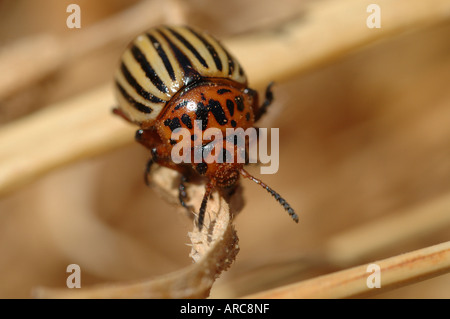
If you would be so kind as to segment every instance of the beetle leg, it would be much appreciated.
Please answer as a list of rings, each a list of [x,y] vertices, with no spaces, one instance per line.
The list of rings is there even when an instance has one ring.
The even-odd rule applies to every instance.
[[[152,165],[155,163],[161,166],[176,170],[176,171],[180,172],[183,177],[185,173],[185,167],[176,164],[171,160],[169,148],[165,145],[159,145],[159,146],[151,148],[151,157],[147,162],[144,176],[144,180],[147,186],[150,184],[149,177]],[[185,205],[182,206],[186,207]]]
[[[191,206],[188,206],[185,201],[187,198],[186,186],[185,183],[187,182],[187,178],[185,175],[181,175],[179,187],[179,201],[181,205],[187,209],[190,214],[191,212]]]
[[[208,182],[206,185],[205,192],[201,205],[198,218],[197,225],[199,229],[199,231],[201,231],[203,227],[204,219],[207,205],[207,201],[208,201],[211,194],[214,189],[214,186],[212,182]]]
[[[115,107],[112,109],[112,113],[121,117],[127,121],[128,122],[133,124],[137,124],[135,123],[126,115],[125,114],[122,110],[117,107]]]
[[[144,181],[147,186],[151,185],[150,184],[149,177],[151,171],[151,167],[152,167],[154,163],[158,161],[157,153],[156,148],[153,148],[151,151],[152,156],[151,157],[147,162],[144,174]]]
[[[144,180],[146,185],[149,186],[150,184],[149,180],[149,176],[151,169],[151,168],[153,164],[154,163],[153,158],[150,158],[147,163],[144,175]]]
[[[151,153],[153,161],[159,165],[172,169],[177,171],[183,175],[185,172],[185,166],[184,166],[180,164],[176,164],[172,161],[171,156],[171,152],[169,147],[165,145],[160,145],[151,149]]]
[[[273,96],[272,87],[274,83],[272,82],[268,84],[268,85],[265,92],[265,99],[261,106],[258,109],[255,115],[255,121],[259,120],[263,114],[264,115],[266,113],[268,106],[270,106],[272,104],[273,100]]]

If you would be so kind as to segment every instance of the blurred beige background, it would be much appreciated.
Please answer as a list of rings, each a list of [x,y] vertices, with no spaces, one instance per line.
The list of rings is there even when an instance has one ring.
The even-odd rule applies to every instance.
[[[280,169],[276,175],[259,176],[289,201],[299,214],[300,224],[293,223],[273,199],[256,185],[243,180],[246,207],[235,219],[241,249],[234,264],[213,286],[211,297],[237,297],[421,248],[449,240],[450,152],[450,19],[407,30],[354,50],[337,59],[277,83],[274,88],[275,102],[260,126],[280,127]],[[59,168],[28,184],[0,197],[0,298],[27,298],[35,286],[66,287],[66,266],[75,262],[82,268],[82,287],[100,283],[134,280],[165,274],[190,264],[187,233],[193,225],[178,208],[168,204],[143,184],[142,174],[149,153],[137,143]],[[161,23],[188,23],[207,30],[219,38],[232,38],[299,19],[307,19],[304,12],[307,1],[284,0],[218,1],[189,0],[185,1],[151,1],[150,7],[159,9],[137,17],[144,28]],[[49,34],[64,43],[97,25],[142,3],[138,1],[119,1],[2,0],[0,4],[0,50]],[[119,56],[131,37],[107,43],[63,63],[42,79],[5,95],[0,99],[0,125],[8,125],[50,104],[59,102],[111,81]],[[450,278],[449,274],[377,295],[381,298],[450,298]],[[73,2],[79,4],[82,11],[82,29],[70,31],[66,26],[66,6]],[[443,212],[433,209],[442,199],[445,203]],[[395,219],[399,237],[389,229]],[[258,176],[259,168],[252,167],[248,170]],[[377,226],[369,237],[364,230]],[[331,38],[346,36],[323,34]],[[362,21],[369,14],[362,12]]]

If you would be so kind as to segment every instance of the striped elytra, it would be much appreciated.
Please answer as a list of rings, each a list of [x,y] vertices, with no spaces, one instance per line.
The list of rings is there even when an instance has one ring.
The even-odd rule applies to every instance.
[[[191,212],[192,208],[186,204],[186,184],[195,174],[206,180],[206,189],[198,215],[197,226],[202,229],[207,204],[210,194],[215,190],[230,192],[237,186],[240,176],[247,178],[262,186],[282,205],[294,221],[298,222],[298,217],[292,208],[277,192],[244,170],[242,161],[225,162],[226,158],[242,159],[248,146],[243,147],[232,140],[203,140],[204,132],[209,128],[219,129],[225,137],[226,129],[252,128],[257,120],[265,113],[273,98],[270,84],[266,90],[265,99],[260,106],[258,99],[258,93],[247,86],[247,79],[244,71],[238,61],[212,36],[188,26],[161,26],[150,29],[138,36],[130,43],[120,59],[115,75],[115,90],[119,106],[113,111],[130,122],[138,125],[140,129],[136,132],[136,140],[151,151],[151,157],[146,166],[145,179],[147,185],[150,171],[153,164],[158,164],[178,171],[181,175],[179,187],[179,203]],[[200,137],[202,142],[200,145],[203,158],[201,162],[196,162],[193,157],[189,163],[176,164],[171,157],[173,148],[180,141],[173,139],[173,133],[179,128],[187,129],[190,136],[189,142],[193,145]],[[218,145],[221,150],[220,154],[213,154],[214,145]]]
[[[147,31],[134,39],[123,54],[118,68],[115,75],[116,94],[119,101],[121,111],[131,120],[138,125],[147,126],[152,125],[168,101],[183,87],[201,78],[225,78],[246,85],[247,81],[246,75],[236,59],[215,39],[206,33],[184,26],[162,26]]]

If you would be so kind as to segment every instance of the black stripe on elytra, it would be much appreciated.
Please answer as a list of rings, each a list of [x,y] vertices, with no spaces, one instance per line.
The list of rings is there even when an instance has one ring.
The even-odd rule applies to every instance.
[[[165,101],[153,95],[142,88],[142,87],[136,80],[129,71],[125,64],[122,61],[120,68],[123,75],[129,84],[135,89],[137,93],[145,99],[152,102],[153,103],[162,103]]]
[[[226,105],[228,109],[231,116],[235,115],[234,114],[234,104],[232,100],[228,99],[226,101]]]
[[[224,88],[217,90],[217,93],[220,95],[227,93],[230,93],[231,91],[231,90]]]
[[[138,102],[126,92],[126,91],[116,80],[116,83],[115,83],[118,89],[122,95],[127,101],[129,103],[136,109],[144,113],[150,114],[153,110],[149,107]]]
[[[131,48],[131,52],[135,59],[140,65],[142,69],[145,73],[146,75],[151,81],[161,92],[165,93],[169,93],[169,91],[167,87],[160,78],[151,65],[145,56],[142,52],[137,46],[133,45]]]
[[[176,117],[172,119],[167,119],[164,121],[164,125],[169,127],[173,133],[174,129],[181,128],[181,124],[179,119],[180,118]]]
[[[161,30],[157,30],[162,37],[163,37],[170,47],[181,68],[183,69],[184,75],[183,81],[186,86],[201,77],[197,71],[193,67],[188,57],[182,52],[178,46],[173,43],[166,34],[164,34]]]
[[[237,107],[237,108],[241,113],[244,109],[244,106],[243,97],[239,95],[240,96],[236,96],[234,100],[235,100]]]
[[[245,75],[244,74],[244,72],[242,67],[238,62],[239,74],[241,76]]]
[[[150,41],[152,42],[153,46],[157,52],[164,64],[165,68],[167,71],[172,81],[176,81],[176,78],[173,67],[168,58],[166,53],[162,47],[160,43],[155,37],[150,34],[146,34]]]
[[[186,126],[188,129],[192,129],[193,127],[191,119],[189,115],[185,114],[184,113],[181,117],[181,122],[186,125]]]
[[[234,71],[234,69],[235,67],[233,58],[231,56],[225,48],[223,48],[225,53],[226,53],[227,58],[228,62],[228,75],[232,75]]]
[[[214,61],[217,69],[220,71],[222,71],[223,65],[222,67],[222,62],[217,52],[213,46],[200,34],[198,33],[194,30],[190,28],[187,29],[196,36],[205,46],[213,58]]]
[[[216,120],[220,125],[224,125],[228,123],[228,120],[220,102],[216,100],[210,99],[209,102],[208,106]]]
[[[191,43],[188,41],[180,34],[174,30],[170,28],[166,28],[181,42],[182,42],[185,47],[194,54],[197,59],[203,66],[207,68],[209,67],[207,63],[204,59]]]

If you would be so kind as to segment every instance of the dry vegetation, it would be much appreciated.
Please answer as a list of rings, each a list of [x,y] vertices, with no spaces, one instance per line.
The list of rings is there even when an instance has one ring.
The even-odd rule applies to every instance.
[[[197,0],[111,1],[74,1],[82,7],[82,29],[70,31],[66,26],[66,7],[71,1],[48,0],[42,1],[4,0],[0,5],[0,298],[41,297],[142,297],[146,298],[199,297],[330,297],[334,298],[368,296],[384,298],[450,298],[450,89],[450,3],[446,0],[408,0],[236,1],[217,2]],[[133,36],[156,24],[189,23],[217,35],[239,59],[249,75],[251,87],[261,90],[274,79],[276,100],[260,127],[280,127],[280,170],[276,175],[259,176],[291,202],[300,215],[299,225],[292,222],[279,206],[257,186],[243,180],[241,191],[230,201],[216,195],[208,210],[208,225],[200,235],[185,212],[173,204],[177,177],[164,169],[154,172],[154,189],[145,188],[141,175],[149,152],[132,141],[134,128],[109,113],[114,103],[111,79],[120,53]],[[382,268],[382,288],[369,290],[365,287],[366,265],[376,261]],[[82,271],[82,290],[65,289],[67,264],[80,264]],[[366,28],[366,6],[377,2],[382,10],[382,29]],[[202,188],[194,185],[188,191],[197,208]],[[257,166],[248,169],[259,175]]]

